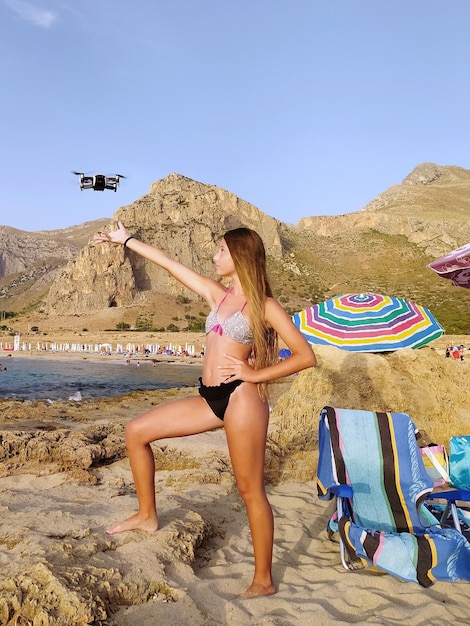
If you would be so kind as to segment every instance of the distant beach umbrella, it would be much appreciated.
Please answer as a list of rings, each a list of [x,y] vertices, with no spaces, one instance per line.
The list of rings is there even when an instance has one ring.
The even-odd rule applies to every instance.
[[[455,285],[465,288],[470,288],[470,243],[469,243],[430,263],[428,267],[435,271],[440,277],[448,279]]]
[[[345,350],[356,352],[385,352],[405,348],[418,348],[442,336],[444,330],[429,310],[410,301],[396,297],[371,293],[341,295],[303,310],[293,316],[294,323],[311,344],[332,345]]]

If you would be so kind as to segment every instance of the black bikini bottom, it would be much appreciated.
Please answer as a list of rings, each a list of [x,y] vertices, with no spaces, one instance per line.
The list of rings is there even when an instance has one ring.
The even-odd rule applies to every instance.
[[[242,380],[238,380],[221,384],[217,386],[207,386],[202,383],[202,379],[199,377],[199,393],[206,401],[213,412],[222,422],[232,393],[243,382]]]

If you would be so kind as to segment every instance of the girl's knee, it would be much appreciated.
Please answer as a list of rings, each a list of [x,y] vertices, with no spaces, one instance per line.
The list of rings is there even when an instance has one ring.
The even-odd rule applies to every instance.
[[[264,484],[255,484],[249,480],[237,480],[237,487],[240,495],[244,502],[247,504],[252,501],[266,498]]]
[[[127,445],[134,443],[147,443],[143,426],[140,424],[138,419],[134,419],[126,424],[125,429],[125,440]]]
[[[165,437],[165,431],[159,420],[154,417],[150,411],[137,417],[128,422],[125,427],[125,438],[126,444],[146,445]]]

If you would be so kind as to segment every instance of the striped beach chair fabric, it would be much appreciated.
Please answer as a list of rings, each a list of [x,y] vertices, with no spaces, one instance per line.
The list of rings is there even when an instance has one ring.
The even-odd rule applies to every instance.
[[[424,502],[433,489],[433,481],[424,466],[417,441],[418,430],[406,413],[386,413],[326,407],[321,411],[319,426],[319,459],[317,473],[318,497],[327,500],[336,498],[336,513],[329,522],[330,531],[338,531],[343,566],[353,570],[372,565],[402,580],[418,583],[424,587],[432,586],[435,580],[452,581],[470,581],[470,544],[464,536],[454,528],[442,528],[426,506]]]

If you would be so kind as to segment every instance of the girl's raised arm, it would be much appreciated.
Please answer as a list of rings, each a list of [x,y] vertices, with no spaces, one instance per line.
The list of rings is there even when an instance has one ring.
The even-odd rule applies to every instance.
[[[140,241],[131,234],[127,230],[120,220],[118,222],[118,229],[110,232],[100,232],[92,239],[96,243],[106,243],[121,244],[166,270],[180,282],[185,286],[207,300],[212,301],[211,297],[212,287],[218,283],[214,280],[204,276],[174,259],[168,256],[165,252],[158,248]]]

